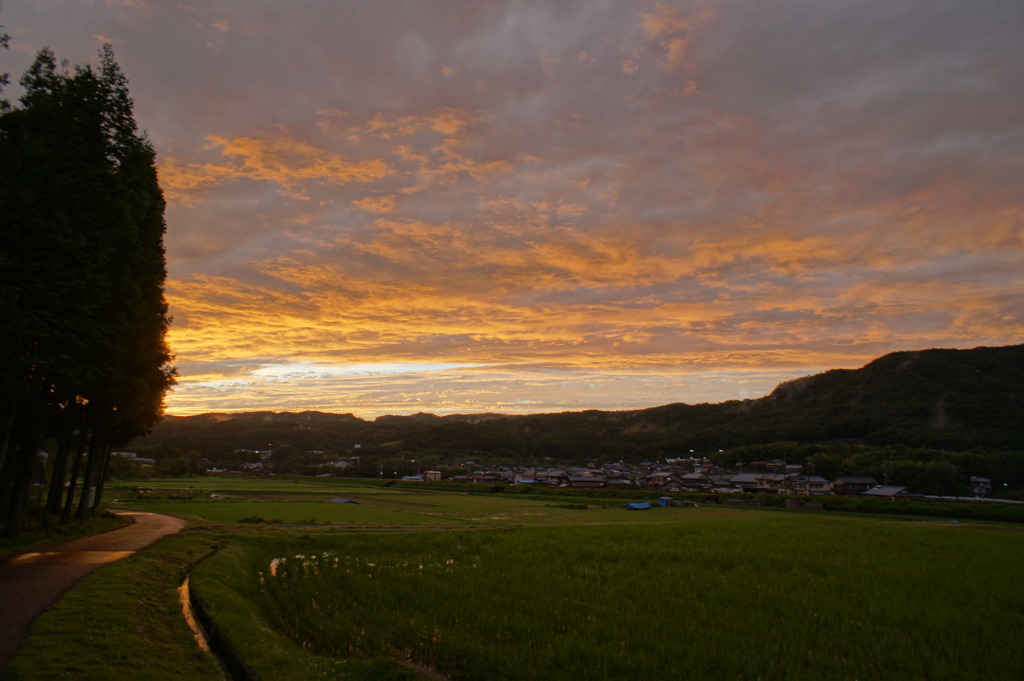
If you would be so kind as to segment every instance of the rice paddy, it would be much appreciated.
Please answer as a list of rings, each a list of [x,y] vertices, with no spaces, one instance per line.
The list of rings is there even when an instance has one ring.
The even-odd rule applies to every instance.
[[[249,480],[197,480],[148,483],[145,488],[128,485],[114,489],[115,505],[223,523],[245,522],[251,525],[315,526],[324,529],[391,527],[498,527],[579,524],[603,524],[611,522],[638,522],[637,513],[625,510],[622,502],[586,500],[588,504],[565,504],[561,498],[533,499],[510,495],[423,490],[351,484]],[[642,522],[674,520],[677,516],[664,509],[657,509]],[[703,509],[685,509],[689,514],[700,515]]]
[[[449,521],[460,519],[475,530],[417,530],[408,522],[404,532],[276,531],[234,536],[229,547],[197,568],[192,585],[214,614],[221,612],[232,646],[270,678],[314,678],[313,667],[332,670],[321,678],[342,677],[337,666],[353,660],[390,660],[407,672],[449,679],[632,679],[646,677],[721,679],[1016,679],[1024,677],[1024,655],[1017,642],[1024,611],[1024,536],[1017,527],[749,510],[667,508],[638,513],[614,509],[559,509],[524,500],[434,495],[434,502]],[[517,525],[508,529],[493,519],[499,504]],[[527,509],[544,514],[530,524]]]

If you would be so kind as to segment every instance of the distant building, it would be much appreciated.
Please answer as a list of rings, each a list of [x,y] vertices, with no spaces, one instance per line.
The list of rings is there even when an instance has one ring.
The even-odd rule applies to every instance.
[[[155,460],[154,458],[138,456],[135,452],[123,451],[112,451],[110,455],[120,457],[136,463],[145,464],[154,464]]]
[[[893,500],[900,498],[910,498],[918,495],[908,491],[906,487],[902,486],[884,485],[876,485],[876,486],[864,492],[862,496],[867,496],[879,498],[886,498]]]
[[[832,484],[832,492],[836,495],[854,495],[861,494],[875,487],[878,483],[874,478],[865,476],[839,476]]]
[[[797,475],[795,476],[789,476],[782,482],[782,489],[785,494],[805,496],[827,494],[830,490],[830,483],[825,478],[815,475]]]
[[[782,490],[782,486],[787,476],[781,473],[765,473],[758,476],[757,481],[759,486],[756,493],[767,494],[777,494]]]
[[[570,476],[568,480],[568,486],[574,488],[603,488],[607,486],[606,480],[602,477],[594,476]]]
[[[745,493],[758,493],[760,486],[759,479],[763,475],[760,473],[739,473],[731,477],[730,480],[734,488],[738,489]]]
[[[988,497],[992,492],[992,484],[991,479],[983,477],[971,476],[970,479],[970,488],[975,497]]]

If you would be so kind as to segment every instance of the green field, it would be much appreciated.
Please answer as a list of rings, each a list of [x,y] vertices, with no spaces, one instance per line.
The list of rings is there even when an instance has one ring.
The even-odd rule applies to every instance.
[[[192,590],[223,641],[254,678],[267,679],[777,679],[1024,679],[1024,653],[1017,642],[1024,616],[1024,528],[1009,524],[709,506],[626,511],[618,501],[596,506],[591,499],[460,493],[338,482],[200,478],[123,485],[109,490],[122,506],[184,515],[194,521],[177,542],[192,551],[177,558],[173,543],[161,542],[163,563],[192,571]],[[50,638],[30,641],[15,678],[51,678],[55,650],[95,649],[95,643],[75,641],[79,628],[54,626],[63,615],[60,603],[41,625]],[[123,634],[109,641],[110,650],[152,645],[152,630],[118,622],[114,612],[105,614]],[[155,572],[133,580],[129,588],[151,593],[154,579],[170,590],[180,577]],[[160,645],[164,658],[143,666],[173,670],[175,644]],[[88,591],[105,585],[103,569],[80,590],[86,608]],[[149,550],[109,573],[141,575],[130,561],[142,560]],[[194,555],[203,545],[217,550],[196,565]],[[166,623],[180,642],[184,624]],[[180,678],[210,678],[208,672],[183,674]],[[105,667],[88,679],[114,673]]]
[[[948,523],[898,522],[760,511],[708,512],[688,515],[679,511],[673,523],[476,531],[334,534],[241,538],[198,569],[192,584],[202,598],[234,616],[240,601],[249,611],[232,623],[237,647],[267,664],[267,678],[289,676],[289,650],[317,661],[396,657],[454,679],[629,679],[650,677],[720,679],[1018,679],[1024,674],[1024,653],[1017,643],[1024,606],[1024,581],[1018,568],[1024,558],[1023,538],[1018,530]],[[264,659],[277,646],[277,661]]]
[[[224,523],[247,522],[257,524],[371,528],[431,526],[454,527],[490,527],[666,521],[678,519],[666,509],[657,509],[641,520],[635,512],[625,510],[623,501],[584,500],[587,510],[568,508],[564,498],[533,499],[507,495],[407,489],[377,485],[279,481],[241,480],[228,478],[147,482],[142,493],[131,491],[142,488],[141,484],[128,484],[111,489],[112,507],[120,506]],[[335,499],[343,499],[357,503],[340,503]],[[685,509],[691,514],[698,509]]]

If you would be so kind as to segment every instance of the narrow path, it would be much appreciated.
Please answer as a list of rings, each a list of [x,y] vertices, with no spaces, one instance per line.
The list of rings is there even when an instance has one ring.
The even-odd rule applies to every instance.
[[[165,536],[176,533],[186,524],[184,520],[170,516],[139,512],[117,512],[118,515],[131,516],[135,521],[132,525],[102,534],[82,538],[34,551],[10,556],[0,562],[0,677],[28,633],[35,618],[60,598],[62,594],[83,578],[103,565],[124,558]]]

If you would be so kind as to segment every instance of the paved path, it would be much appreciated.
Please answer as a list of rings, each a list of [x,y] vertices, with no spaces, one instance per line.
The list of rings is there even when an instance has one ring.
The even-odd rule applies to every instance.
[[[102,534],[78,539],[31,552],[10,556],[0,561],[0,677],[26,636],[36,617],[58,600],[62,594],[84,577],[103,565],[125,557],[165,536],[177,533],[187,522],[174,517],[142,512],[117,512],[117,514],[131,516],[135,521],[132,525]]]

